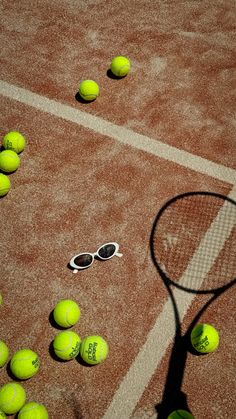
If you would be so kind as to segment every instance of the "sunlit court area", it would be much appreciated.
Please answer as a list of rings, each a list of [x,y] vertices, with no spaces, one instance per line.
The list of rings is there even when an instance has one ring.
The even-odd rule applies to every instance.
[[[235,386],[236,357],[235,352],[236,212],[236,128],[235,101],[236,59],[235,0],[198,1],[110,0],[6,1],[0,2],[0,40],[1,46],[0,85],[0,418],[19,419],[232,419],[236,417]]]

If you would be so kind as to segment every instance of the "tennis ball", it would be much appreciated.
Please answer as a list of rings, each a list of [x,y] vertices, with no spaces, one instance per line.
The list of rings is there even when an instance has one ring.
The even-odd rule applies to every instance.
[[[212,352],[216,350],[219,344],[219,335],[217,331],[214,327],[209,324],[198,324],[198,325],[194,327],[191,333],[191,342],[196,351],[200,352],[201,353],[208,353]]]
[[[0,173],[0,197],[2,197],[6,195],[9,191],[11,187],[11,183],[9,177],[4,174]]]
[[[27,403],[23,406],[18,414],[17,418],[20,419],[48,419],[48,414],[47,410],[43,404],[34,402],[30,402],[28,403]]]
[[[12,372],[17,378],[22,379],[27,379],[32,377],[38,372],[40,365],[40,361],[38,356],[35,352],[30,349],[21,349],[14,354],[10,362],[10,368]]]
[[[129,59],[123,56],[118,56],[114,58],[113,57],[111,64],[111,68],[110,66],[111,71],[115,76],[119,77],[123,77],[127,75],[129,73],[131,66]]]
[[[26,393],[23,387],[19,384],[14,382],[10,382],[2,386],[0,390],[0,409],[5,413],[10,415],[13,414],[17,413],[25,403],[26,399]]]
[[[85,80],[81,82],[79,86],[79,93],[82,98],[86,101],[92,101],[96,99],[98,97],[99,93],[99,87],[97,83],[95,81],[91,80]]]
[[[3,303],[3,297],[1,293],[0,295],[0,305],[4,304]]]
[[[67,328],[72,326],[76,324],[80,317],[80,309],[78,305],[75,301],[67,299],[63,299],[65,300],[60,300],[56,305],[53,311],[53,316],[56,323],[60,326]]]
[[[3,147],[6,149],[15,151],[18,154],[24,150],[25,146],[25,139],[23,135],[18,132],[15,131],[11,131],[4,136],[3,141]]]
[[[167,419],[194,419],[193,415],[187,411],[183,410],[180,409],[180,410],[173,411],[168,417]]]
[[[6,344],[3,340],[0,340],[0,367],[3,367],[7,361],[9,354],[9,350]]]
[[[0,153],[0,170],[1,170],[8,173],[15,171],[20,165],[20,159],[18,155],[15,151],[11,150],[5,150]]]
[[[107,342],[100,336],[95,335],[93,336],[88,336],[83,339],[80,346],[80,354],[82,359],[87,363],[93,365],[98,364],[105,360],[108,354],[109,350],[109,348]]]
[[[57,334],[53,342],[53,346],[55,353],[57,357],[63,360],[70,360],[74,358],[78,355],[80,347],[81,339],[78,334],[72,331],[62,331]]]
[[[6,416],[4,412],[0,410],[0,419],[2,419],[6,418]]]

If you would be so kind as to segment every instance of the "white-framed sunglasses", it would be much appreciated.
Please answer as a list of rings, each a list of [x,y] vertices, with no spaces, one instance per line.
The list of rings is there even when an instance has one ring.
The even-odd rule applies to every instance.
[[[106,243],[101,246],[95,253],[88,253],[88,252],[75,255],[70,261],[70,265],[73,269],[74,267],[73,273],[77,273],[80,270],[85,269],[89,267],[93,264],[94,260],[96,257],[104,261],[109,259],[113,257],[114,256],[122,257],[124,255],[121,253],[119,253],[119,246],[118,244],[114,242],[109,242],[111,243]]]

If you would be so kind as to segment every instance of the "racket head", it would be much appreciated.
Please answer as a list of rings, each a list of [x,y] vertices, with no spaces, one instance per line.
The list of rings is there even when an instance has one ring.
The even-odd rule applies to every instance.
[[[233,285],[236,281],[236,202],[228,197],[214,192],[196,191],[182,194],[174,197],[164,204],[155,218],[150,239],[151,254],[155,265],[166,284],[172,284],[179,288],[189,292],[200,293],[210,293],[220,291]]]

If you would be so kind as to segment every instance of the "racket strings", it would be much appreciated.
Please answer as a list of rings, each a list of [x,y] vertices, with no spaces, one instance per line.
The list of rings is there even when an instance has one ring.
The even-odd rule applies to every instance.
[[[164,211],[161,215],[156,226],[156,231],[154,237],[154,246],[158,264],[161,269],[170,280],[177,283],[186,288],[199,290],[206,289],[215,289],[223,286],[230,281],[236,276],[236,250],[235,246],[236,240],[236,207],[230,202],[214,196],[202,195],[192,195],[177,200],[171,203]]]

